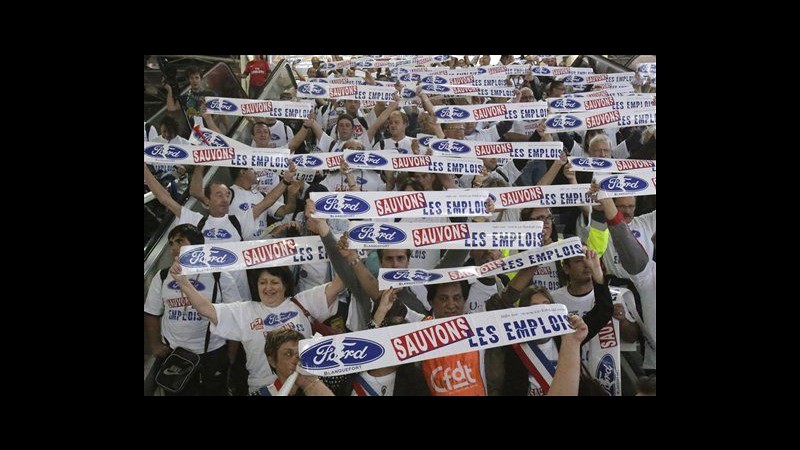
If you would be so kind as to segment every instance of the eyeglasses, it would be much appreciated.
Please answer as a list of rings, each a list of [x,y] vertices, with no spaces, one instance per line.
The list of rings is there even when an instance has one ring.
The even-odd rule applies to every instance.
[[[547,222],[553,223],[553,216],[551,215],[548,216],[532,217],[531,220]]]

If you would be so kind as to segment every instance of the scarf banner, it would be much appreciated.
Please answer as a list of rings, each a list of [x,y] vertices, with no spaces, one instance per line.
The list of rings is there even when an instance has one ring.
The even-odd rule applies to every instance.
[[[592,85],[593,89],[605,90],[610,89],[625,91],[634,91],[633,85],[629,82],[600,82]]]
[[[191,274],[282,266],[328,261],[327,254],[319,236],[304,236],[300,237],[195,245],[181,247],[178,260],[181,266],[181,273],[185,275]]]
[[[598,192],[598,199],[620,197],[654,195],[656,194],[656,173],[646,174],[642,172],[637,172],[630,174],[611,175],[609,176],[599,174],[595,176],[595,181],[600,185],[600,192]],[[486,191],[486,189],[481,190]]]
[[[378,280],[380,291],[392,287],[402,287],[420,285],[440,284],[463,280],[497,275],[510,272],[567,258],[583,255],[582,245],[579,237],[573,237],[541,247],[532,249],[489,262],[480,266],[471,266],[443,269],[379,269]]]
[[[634,81],[636,74],[635,72],[626,72],[622,73],[617,73],[597,74],[587,75],[583,77],[584,79],[583,83],[588,84],[593,84],[601,82],[620,83],[627,82],[629,83]]]
[[[422,84],[422,90],[429,94],[463,96],[493,96],[498,97],[513,98],[515,89],[512,87],[488,87],[466,86],[439,84]]]
[[[549,185],[541,186],[513,187],[480,188],[479,190],[488,193],[489,199],[493,201],[496,209],[506,209],[537,208],[571,206],[590,205],[600,204],[591,200],[588,192],[591,185],[588,183],[584,184]],[[448,189],[447,192],[456,191],[472,191],[473,189],[460,189]]]
[[[569,98],[580,97],[595,97],[616,96],[639,95],[643,95],[639,93],[635,93],[632,86],[620,89],[605,89],[578,93],[566,94],[563,96]]]
[[[616,110],[603,110],[592,112],[588,112],[569,114],[559,114],[548,116],[545,122],[546,126],[546,133],[555,133],[573,131],[580,131],[591,129],[619,127],[647,126],[656,124],[656,108],[643,109],[625,110],[620,111]]]
[[[471,217],[475,216],[488,217],[492,214],[486,209],[487,191],[475,189],[469,192],[441,191],[409,192],[355,192],[331,194],[323,192],[313,192],[309,195],[316,207],[316,213],[311,217],[318,218],[389,218],[408,217],[412,218],[429,217]]]
[[[344,68],[350,66],[351,64],[350,60],[341,60],[343,61],[338,61],[321,63],[320,66],[321,69],[330,71],[331,70]]]
[[[347,233],[350,249],[417,249],[421,248],[440,249],[512,249],[527,250],[533,247],[541,247],[543,222],[539,221],[526,221],[524,222],[502,222],[496,223],[488,222],[444,223],[440,224],[399,222],[395,223],[375,222],[351,222]]]
[[[486,312],[423,321],[369,330],[301,340],[299,344],[300,362],[297,369],[299,373],[331,376],[359,372],[442,357],[562,335],[575,332],[568,324],[565,306],[557,304],[548,304]]]
[[[610,108],[614,110],[621,110],[651,108],[655,108],[652,95],[648,98],[611,96],[597,97],[571,98],[562,97],[551,99],[547,102],[551,112],[570,112],[574,111],[578,112],[598,110],[606,110]]]
[[[434,84],[457,85],[473,84],[478,80],[503,80],[503,85],[505,85],[506,74],[504,73],[500,73],[481,75],[436,75],[430,74],[421,77],[420,82],[426,84]]]
[[[245,167],[275,169],[275,170],[288,168],[289,148],[259,149],[245,146],[241,147],[220,147],[198,146],[144,142],[144,161],[149,163],[191,164],[208,166]]]
[[[437,155],[445,155],[449,157],[494,158],[533,159],[558,160],[563,152],[563,143],[559,141],[548,141],[532,142],[528,141],[518,142],[489,142],[433,138],[428,141],[428,147]]]
[[[366,85],[345,84],[341,85],[328,85],[317,83],[312,83],[302,82],[298,84],[297,97],[314,98],[341,99],[383,101],[391,101],[394,94],[398,91],[393,87],[389,87]]]
[[[394,151],[383,150],[379,151],[344,150],[344,160],[353,168],[375,170],[387,170],[409,172],[468,174],[481,174],[484,167],[482,159],[450,158],[439,156],[415,155],[407,155]]]
[[[540,102],[518,103],[508,103],[477,105],[468,105],[454,106],[448,105],[435,107],[435,115],[440,123],[470,122],[479,121],[495,121],[529,119],[544,119],[547,115],[547,102]]]
[[[315,110],[314,104],[305,102],[278,101],[270,100],[251,100],[234,98],[214,97],[205,97],[205,105],[209,113],[216,114],[234,116],[268,117],[298,119],[307,119],[309,114]]]
[[[617,159],[584,157],[567,157],[572,164],[573,171],[582,172],[656,172],[656,160]]]
[[[556,370],[558,358],[558,350],[552,339],[547,339],[547,341],[540,344],[533,342],[529,342],[521,344],[513,344],[512,348],[529,373],[529,396],[543,396],[548,393]]]

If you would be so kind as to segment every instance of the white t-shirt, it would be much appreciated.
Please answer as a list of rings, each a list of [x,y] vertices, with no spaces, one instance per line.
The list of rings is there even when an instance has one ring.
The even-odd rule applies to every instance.
[[[377,138],[375,143],[372,148],[374,150],[386,150],[397,151],[402,154],[413,154],[412,149],[412,142],[413,138],[406,136],[398,141],[391,138],[384,138],[384,146],[385,147],[381,148],[380,143]]]
[[[495,277],[491,277],[492,283],[489,285],[484,284],[480,279],[475,279],[471,284],[468,298],[464,305],[464,314],[478,313],[486,311],[485,305],[488,300],[493,294],[497,294],[498,290],[495,281],[494,283]]]
[[[248,301],[229,304],[215,304],[218,323],[211,326],[211,332],[226,339],[241,341],[247,355],[248,384],[251,392],[261,386],[269,384],[277,378],[269,366],[264,350],[266,332],[283,327],[293,328],[307,338],[312,336],[311,324],[302,311],[288,298],[276,307],[270,308],[260,302]],[[323,321],[335,314],[339,303],[335,301],[328,307],[325,291],[327,283],[297,294],[295,297],[317,321]]]
[[[655,248],[651,239],[656,231],[656,210],[640,216],[635,216],[628,225],[633,235],[642,246],[651,259]],[[615,248],[611,239],[609,239],[606,251],[602,256],[603,262],[606,268],[606,273],[621,278],[630,278],[630,275],[625,270],[619,260],[619,255]],[[579,215],[576,227],[576,231],[583,240],[587,240],[589,230],[583,219],[583,215]]]
[[[262,193],[246,190],[237,185],[230,186],[233,196],[230,209],[242,223],[245,219],[250,220],[254,220],[252,216],[252,208],[266,197]],[[250,235],[244,236],[244,240],[255,240],[262,239],[261,235],[267,225],[267,215],[277,218],[276,215],[278,209],[285,204],[280,197],[273,204],[263,212],[255,220],[256,227]]]
[[[212,243],[237,242],[241,241],[240,237],[238,232],[230,221],[228,215],[221,217],[215,217],[209,216],[201,231],[205,238],[205,243]],[[241,299],[250,299],[251,295],[247,280],[246,274],[244,270],[228,271],[235,278]],[[255,232],[255,223],[251,214],[247,215],[235,215],[240,223],[245,240]],[[202,214],[190,210],[184,206],[181,209],[181,215],[179,220],[179,224],[189,223],[196,226],[202,218]]]
[[[351,169],[357,186],[354,190],[359,191],[386,191],[386,183],[381,179],[380,172],[367,169]],[[350,191],[349,187],[347,183],[347,179],[341,171],[337,170],[333,171],[328,171],[326,177],[319,183],[327,188],[329,192],[333,192]]]
[[[396,375],[396,371],[380,377],[374,377],[365,371],[358,374],[362,380],[354,379],[353,383],[361,385],[362,381],[367,385],[362,387],[368,396],[372,396],[374,392],[378,396],[393,396]],[[356,389],[354,388],[350,396],[359,396]]]
[[[294,133],[291,128],[284,124],[281,120],[277,120],[275,124],[269,127],[271,136],[271,141],[275,143],[279,147],[286,147],[289,141],[294,137]]]
[[[317,144],[312,153],[317,152],[325,153],[328,152],[342,152],[342,146],[350,139],[344,140],[337,140],[328,135],[323,134],[319,139]],[[356,137],[355,134],[352,138],[361,142],[365,148],[371,148],[371,144],[366,133]]]
[[[172,348],[183,347],[197,354],[204,354],[205,344],[205,336],[209,321],[198,313],[181,291],[169,272],[162,283],[160,273],[156,273],[151,282],[144,308],[144,312],[156,316],[161,316],[161,328],[162,342],[166,343]],[[234,278],[228,272],[221,272],[216,303],[232,303],[240,301],[239,294]],[[214,278],[211,273],[203,273],[189,276],[189,280],[196,290],[211,301],[213,297]],[[225,344],[225,340],[211,333],[209,340],[208,351],[212,351],[220,348]]]

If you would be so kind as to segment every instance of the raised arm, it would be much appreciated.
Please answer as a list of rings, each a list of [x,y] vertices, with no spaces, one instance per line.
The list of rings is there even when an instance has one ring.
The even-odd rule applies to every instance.
[[[190,195],[201,201],[204,205],[208,206],[210,203],[209,199],[205,195],[203,185],[203,180],[204,176],[205,166],[201,165],[196,165],[190,179],[189,189]]]
[[[612,198],[605,198],[600,200],[604,210],[612,241],[620,259],[620,262],[625,270],[632,275],[642,272],[647,264],[649,257],[647,253],[633,235],[614,203]],[[596,190],[596,184],[592,182],[592,189]]]
[[[172,212],[177,218],[180,218],[181,212],[181,206],[176,202],[165,188],[160,183],[151,172],[145,162],[144,167],[144,171],[145,181],[151,191],[159,202]]]
[[[268,192],[262,201],[252,207],[252,212],[254,219],[258,217],[278,200],[292,183],[294,181],[296,173],[296,167],[293,161],[289,160],[289,168],[284,173],[281,182],[276,185],[273,189]]]
[[[568,318],[569,324],[575,331],[575,332],[561,336],[561,345],[559,353],[557,366],[550,389],[547,396],[578,396],[580,377],[580,346],[588,332],[588,327],[578,315],[570,314]]]
[[[186,296],[194,308],[201,316],[205,317],[216,326],[217,324],[217,315],[212,303],[208,298],[198,292],[190,282],[187,277],[181,274],[181,267],[176,256],[173,266],[170,269],[170,273],[173,277],[181,290]]]

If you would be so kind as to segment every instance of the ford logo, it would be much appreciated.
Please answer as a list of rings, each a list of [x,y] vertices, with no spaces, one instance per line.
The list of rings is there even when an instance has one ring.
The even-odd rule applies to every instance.
[[[581,106],[579,102],[568,98],[558,98],[551,101],[549,106],[554,108],[565,109],[577,109]]]
[[[375,224],[369,223],[357,227],[353,229],[348,233],[349,239],[357,242],[366,243],[393,244],[405,241],[407,236],[402,230],[393,226],[384,224]],[[376,233],[374,229],[375,225],[380,225]]]
[[[434,62],[435,61],[440,62],[450,59],[450,55],[437,55],[433,57]]]
[[[335,367],[361,365],[377,360],[386,352],[380,344],[370,340],[359,338],[346,337],[340,343],[336,343],[334,338],[327,339],[306,349],[300,356],[300,366],[306,369],[326,369]]]
[[[429,146],[429,142],[437,136],[427,136],[419,138],[419,144],[423,146],[428,147]]]
[[[299,87],[298,91],[302,93],[314,95],[325,95],[327,91],[322,87],[316,84],[311,83],[305,84]]]
[[[168,159],[180,159],[188,157],[188,152],[187,152],[179,147],[170,146],[169,144],[164,144],[162,145],[153,145],[144,148],[144,153],[152,157]]]
[[[421,81],[424,83],[441,84],[446,84],[447,80],[445,78],[438,76],[432,75],[424,77]]]
[[[565,82],[577,83],[581,83],[585,82],[585,78],[583,76],[579,75],[568,75],[562,80]]]
[[[233,237],[227,230],[220,228],[211,228],[203,231],[203,235],[207,238],[212,239],[228,239]]]
[[[197,280],[193,279],[190,278],[189,280],[192,285],[199,291],[205,290],[205,285]],[[169,289],[178,290],[179,290],[179,287],[176,281],[173,280],[167,285]]]
[[[358,152],[347,155],[345,159],[348,163],[353,164],[359,164],[371,166],[382,166],[388,164],[388,160],[381,156],[373,153],[363,152]]]
[[[263,319],[264,325],[271,326],[275,326],[288,321],[292,318],[298,315],[298,311],[290,311],[277,314],[271,313]]]
[[[607,168],[613,166],[612,162],[606,160],[593,158],[577,158],[572,160],[572,164],[579,167],[592,168]]]
[[[550,75],[552,74],[552,70],[548,67],[544,66],[534,66],[532,69],[533,74],[540,75]]]
[[[243,211],[247,211],[250,207],[251,206],[255,206],[250,203],[246,202],[239,204],[239,209]]]
[[[648,182],[635,176],[626,175],[624,176],[617,176],[608,178],[602,181],[600,185],[601,190],[611,192],[636,192],[644,190],[649,186]]]
[[[571,115],[556,115],[546,120],[546,126],[552,129],[572,129],[580,127],[582,124],[582,120],[575,116]]]
[[[416,73],[408,73],[410,74],[405,74],[400,76],[400,81],[404,81],[408,82],[413,81],[420,81],[420,74]]]
[[[203,145],[206,145],[205,141],[209,141],[207,145],[214,146],[230,146],[221,136],[211,132],[207,131],[203,131],[202,134],[204,139],[200,139]],[[196,135],[196,131],[192,131]]]
[[[484,74],[488,71],[485,68],[481,67],[479,67],[477,73],[477,74],[482,75],[480,74]]]
[[[469,112],[461,108],[450,106],[435,112],[437,118],[446,119],[460,119],[469,117]]]
[[[470,147],[458,141],[441,140],[434,143],[430,148],[433,150],[438,151],[458,154],[469,153],[471,149]]]
[[[597,367],[596,378],[610,395],[614,396],[616,392],[616,371],[614,362],[614,358],[610,354],[606,354],[601,359]]]
[[[225,112],[230,112],[235,111],[238,109],[235,104],[226,100],[220,99],[214,99],[206,102],[206,109],[211,110]]]
[[[321,69],[327,70],[331,70],[335,68],[335,64],[334,62],[330,62],[328,63],[324,63],[320,65]]]
[[[449,92],[452,90],[448,87],[440,84],[426,84],[422,86],[423,91],[434,92]]]
[[[224,267],[232,265],[237,262],[238,258],[233,252],[219,247],[211,247],[209,256],[205,257],[205,252],[200,248],[185,252],[184,254],[180,255],[179,260],[180,264],[186,267],[194,268],[217,267]]]
[[[641,238],[641,233],[637,230],[632,230],[632,233],[636,239]]]
[[[407,88],[403,88],[401,92],[401,97],[404,98],[412,98],[416,97],[416,92],[413,90]]]
[[[366,212],[370,210],[370,204],[362,199],[351,195],[344,195],[340,202],[336,195],[330,195],[320,198],[315,204],[316,209],[321,212],[346,214],[347,213],[357,214]]]
[[[297,167],[310,168],[318,167],[323,165],[323,161],[321,159],[311,155],[306,154],[304,155],[299,155],[292,158]]]
[[[441,274],[432,273],[422,270],[410,270],[407,269],[403,270],[395,270],[386,272],[382,276],[383,279],[389,281],[415,281],[428,282],[437,280],[443,277]]]

